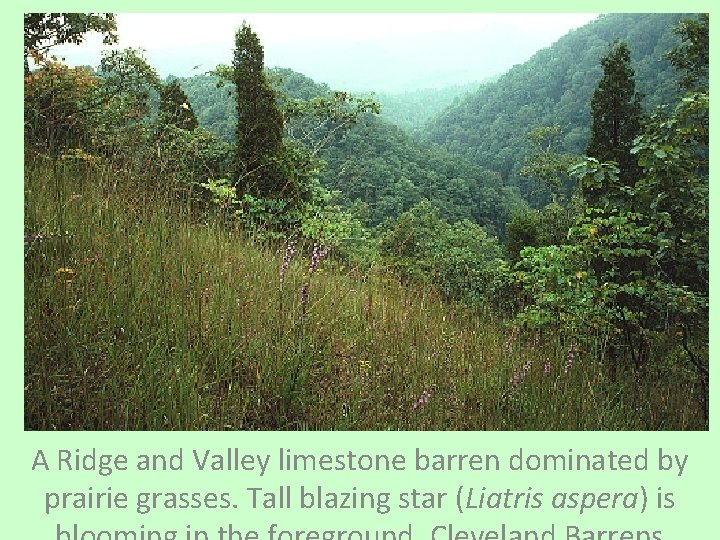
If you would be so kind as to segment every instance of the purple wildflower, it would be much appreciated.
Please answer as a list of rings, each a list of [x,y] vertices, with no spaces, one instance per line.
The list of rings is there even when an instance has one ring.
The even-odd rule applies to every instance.
[[[417,401],[413,403],[413,408],[414,410],[424,406],[429,402],[432,397],[434,388],[432,386],[428,388],[423,390],[420,396]]]
[[[510,334],[507,338],[505,343],[505,347],[507,355],[511,356],[513,352],[513,343],[518,333],[518,328],[514,326]]]
[[[318,242],[314,242],[313,250],[310,265],[308,269],[308,273],[311,274],[316,270],[319,263],[330,251],[330,246],[321,246]]]
[[[317,240],[314,244],[310,264],[308,268],[308,276],[310,276],[317,268],[321,260],[326,257],[330,250],[330,246],[321,246]],[[309,289],[310,285],[309,281],[305,281],[300,290],[300,297],[301,311],[300,320],[302,321],[306,320],[309,301]]]
[[[28,233],[24,234],[24,246],[27,247],[35,243],[40,243],[54,238],[60,234],[46,233],[39,232],[37,233]]]
[[[281,284],[288,269],[290,263],[295,253],[296,249],[296,241],[292,241],[288,243],[283,257],[283,261],[280,270],[279,277]]]
[[[526,377],[530,370],[532,366],[532,360],[528,359],[522,367],[518,369],[514,370],[513,375],[510,381],[510,388],[504,392],[503,397],[505,399],[510,399],[515,391]]]
[[[577,351],[574,343],[571,343],[568,349],[566,360],[564,368],[564,373],[567,374],[572,367],[577,355]]]

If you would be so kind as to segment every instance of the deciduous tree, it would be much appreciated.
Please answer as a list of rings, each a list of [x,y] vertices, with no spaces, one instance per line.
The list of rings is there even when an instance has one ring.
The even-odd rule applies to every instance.
[[[101,32],[105,44],[117,43],[115,14],[109,13],[25,13],[24,18],[24,40],[25,74],[29,74],[28,57],[33,57],[37,60],[44,59],[49,49],[56,45],[67,43],[79,44],[83,41],[87,32],[92,31]]]
[[[686,90],[695,89],[702,90],[708,88],[709,50],[709,14],[705,13],[699,15],[698,19],[685,19],[680,22],[674,31],[682,40],[681,44],[668,52],[666,56],[676,69],[684,72],[680,80],[680,86]]]

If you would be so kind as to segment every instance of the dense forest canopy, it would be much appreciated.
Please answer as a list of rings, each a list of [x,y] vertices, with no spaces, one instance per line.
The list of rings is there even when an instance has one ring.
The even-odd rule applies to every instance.
[[[678,44],[678,38],[673,32],[673,27],[688,14],[608,14],[567,34],[552,46],[538,52],[528,61],[511,69],[496,81],[486,84],[457,104],[449,107],[429,123],[425,131],[427,138],[491,170],[498,172],[507,184],[520,187],[524,196],[530,196],[531,186],[520,174],[524,156],[530,152],[525,135],[536,127],[558,125],[562,131],[557,150],[580,154],[584,153],[590,134],[590,99],[602,73],[599,60],[606,52],[609,43],[618,40],[626,42],[630,51],[638,92],[645,95],[644,104],[646,111],[652,111],[656,106],[673,102],[678,97],[677,74],[664,54]]]

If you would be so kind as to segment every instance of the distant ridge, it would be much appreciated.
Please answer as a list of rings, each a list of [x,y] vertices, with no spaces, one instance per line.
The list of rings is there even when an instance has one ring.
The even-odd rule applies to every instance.
[[[522,186],[524,179],[518,175],[524,156],[528,151],[526,134],[535,127],[559,124],[563,130],[562,150],[583,154],[589,137],[591,96],[602,73],[599,60],[614,39],[626,41],[631,50],[638,91],[646,94],[645,105],[648,109],[660,104],[672,102],[676,94],[676,72],[662,56],[679,41],[672,31],[679,20],[694,17],[694,14],[607,14],[582,27],[571,31],[551,46],[538,52],[527,62],[513,67],[495,82],[484,85],[461,101],[448,107],[426,125],[424,132],[427,139],[498,173],[507,184]]]

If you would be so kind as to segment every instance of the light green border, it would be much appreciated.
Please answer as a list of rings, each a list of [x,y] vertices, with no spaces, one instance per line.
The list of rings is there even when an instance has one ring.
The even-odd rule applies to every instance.
[[[681,433],[207,433],[27,433],[23,431],[22,253],[19,240],[22,227],[22,97],[19,29],[24,11],[63,11],[55,2],[29,2],[3,7],[0,32],[3,74],[3,155],[5,190],[1,203],[2,245],[6,260],[2,266],[3,304],[2,345],[5,376],[1,380],[3,441],[0,445],[2,473],[0,538],[37,540],[54,538],[53,519],[42,516],[39,497],[44,489],[70,490],[113,486],[115,490],[238,490],[250,485],[274,486],[290,479],[276,474],[263,480],[246,473],[219,474],[125,474],[107,479],[82,473],[60,477],[55,473],[29,472],[35,449],[80,448],[97,447],[105,451],[171,451],[179,447],[222,448],[235,445],[250,453],[271,451],[282,445],[305,451],[410,452],[416,445],[437,452],[509,452],[521,445],[539,452],[576,451],[602,452],[611,449],[630,452],[647,447],[691,453],[688,468],[681,481],[658,474],[546,474],[538,475],[463,473],[438,474],[335,475],[293,476],[294,483],[327,483],[337,487],[354,485],[373,490],[416,488],[447,490],[461,482],[498,488],[549,490],[565,485],[570,489],[605,489],[622,491],[642,484],[652,493],[660,484],[678,493],[678,505],[674,511],[641,515],[626,511],[588,514],[581,523],[588,528],[663,528],[663,540],[708,539],[718,535],[718,498],[716,494],[719,452],[716,391],[711,393],[711,432]],[[65,11],[192,11],[238,12],[307,11],[423,11],[572,12],[653,11],[711,12],[712,21],[719,11],[710,1],[667,2],[609,1],[575,2],[554,0],[539,3],[526,0],[486,3],[456,0],[428,3],[369,0],[362,2],[258,2],[207,1],[194,6],[169,2],[131,0],[123,2],[61,2]],[[427,511],[381,516],[372,512],[335,513],[262,511],[232,514],[165,514],[165,521],[182,529],[190,517],[200,528],[215,522],[233,521],[240,529],[272,522],[287,523],[299,528],[350,527],[400,527],[412,520],[415,538],[430,538],[420,530],[430,524],[451,522],[478,529],[505,521],[518,527],[543,525],[554,521],[571,523],[576,515],[546,512],[479,512],[473,516]],[[135,515],[112,519],[113,514],[89,513],[83,522],[97,527],[112,521],[130,526],[137,523]],[[717,284],[711,283],[711,328],[717,329]],[[711,32],[711,81],[716,71],[717,32]],[[711,335],[711,362],[717,362],[718,337]],[[711,239],[717,238],[718,218],[711,213]],[[717,258],[717,242],[711,242],[711,269]],[[715,207],[715,177],[711,176],[711,207]],[[718,147],[714,129],[711,134],[712,150]],[[718,124],[715,107],[711,111],[713,127]],[[717,170],[717,160],[713,151],[711,171]],[[73,523],[72,514],[65,514],[61,521]]]

